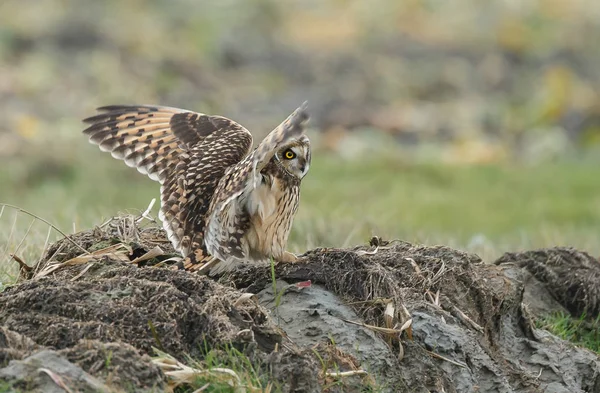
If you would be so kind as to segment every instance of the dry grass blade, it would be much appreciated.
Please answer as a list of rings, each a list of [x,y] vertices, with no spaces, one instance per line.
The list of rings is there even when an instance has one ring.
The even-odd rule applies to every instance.
[[[484,331],[483,327],[478,324],[470,318],[464,313],[459,309],[456,306],[452,305],[454,311],[465,324],[469,325],[478,331],[482,333]]]
[[[271,382],[269,382],[265,388],[263,392],[264,393],[271,393],[272,387],[273,386]]]
[[[197,377],[202,377],[209,378],[217,383],[225,383],[232,387],[235,393],[245,393],[249,390],[252,393],[264,391],[260,388],[246,387],[237,373],[231,369],[225,368],[212,368],[204,370],[191,367],[180,362],[170,355],[155,348],[154,349],[158,356],[151,361],[158,366],[168,378],[170,387],[173,388],[186,384],[191,384],[197,381]]]
[[[104,256],[108,256],[125,262],[129,262],[129,256],[132,251],[130,247],[121,243],[120,243],[83,255],[81,255],[64,262],[56,264],[50,264],[36,275],[36,278],[44,277],[63,267],[84,264],[93,259],[99,258]]]
[[[46,368],[39,368],[38,371],[47,374],[52,380],[55,384],[64,390],[68,393],[73,393],[73,391],[67,386],[59,375],[50,370]]]
[[[161,256],[165,254],[163,250],[158,246],[156,246],[141,256],[131,261],[131,263],[135,264]]]
[[[407,336],[409,340],[412,340],[412,317],[409,311],[403,303],[402,304],[402,319],[404,322],[400,330],[405,331]]]
[[[233,306],[235,307],[239,307],[241,305],[251,301],[252,302],[253,302],[258,305],[258,299],[256,295],[252,293],[244,293],[234,302]]]
[[[373,251],[369,251],[359,250],[355,251],[356,255],[361,255],[359,256],[368,255],[376,255],[379,250],[379,246],[377,246]]]
[[[154,222],[154,220],[153,218],[149,216],[149,214],[153,207],[156,201],[156,198],[153,198],[150,203],[146,210],[143,212],[142,213],[139,218],[136,219],[136,223],[138,223],[138,224],[144,219]]]
[[[399,329],[394,329],[381,327],[353,321],[344,319],[340,319],[345,322],[370,329],[377,332],[387,334],[399,334],[403,331]]]
[[[391,301],[387,303],[387,304],[384,311],[384,320],[387,328],[393,328],[393,324],[395,316],[395,308],[394,303]]]
[[[442,277],[442,276],[446,271],[447,270],[445,262],[442,259],[442,265],[439,270],[435,273],[431,280],[432,284],[433,283],[437,282],[438,279]]]
[[[132,252],[131,247],[122,243],[119,243],[97,250],[85,255],[81,255],[64,262],[62,264],[77,264],[88,261],[92,259],[99,258],[105,256],[109,256],[125,262],[130,262],[128,257]]]
[[[450,359],[431,351],[425,350],[427,353],[433,357],[440,359],[463,368],[467,368],[469,367],[465,364],[460,362],[454,361]]]
[[[177,263],[182,261],[183,259],[183,257],[175,256],[161,261],[152,266],[155,267],[161,267],[165,265],[170,262],[174,262]]]
[[[420,268],[416,262],[413,258],[405,258],[405,260],[409,261],[409,262],[415,271],[416,274],[420,276],[423,276]]]
[[[405,353],[403,346],[401,342],[398,342],[399,347],[398,354],[398,361],[402,361],[404,357]]]
[[[408,319],[399,329],[401,332],[406,330],[410,328],[412,324],[412,319]]]
[[[248,342],[255,342],[255,337],[254,332],[250,329],[243,329],[236,333],[236,338],[243,341]]]
[[[364,370],[360,369],[359,370],[355,370],[340,372],[326,372],[325,375],[329,377],[345,377],[357,375],[368,375],[368,372]]]

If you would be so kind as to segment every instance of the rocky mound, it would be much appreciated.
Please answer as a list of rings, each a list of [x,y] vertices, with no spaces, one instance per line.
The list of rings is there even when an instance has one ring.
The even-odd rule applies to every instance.
[[[0,293],[0,378],[15,389],[38,391],[62,391],[61,382],[74,391],[163,391],[177,383],[164,362],[152,362],[155,348],[184,363],[193,359],[202,363],[212,352],[232,348],[247,357],[257,372],[262,386],[238,386],[232,391],[333,392],[383,391],[396,392],[600,392],[600,361],[596,354],[568,343],[534,327],[532,311],[557,309],[563,300],[549,281],[536,280],[524,262],[528,254],[505,256],[494,265],[484,264],[477,256],[444,247],[425,247],[402,242],[385,242],[374,237],[370,245],[348,249],[317,249],[306,253],[298,264],[269,267],[247,266],[217,280],[171,269],[173,254],[161,231],[155,228],[140,229],[133,220],[119,219],[107,226],[66,238],[51,247],[42,263],[26,274],[28,279]],[[548,256],[563,252],[548,250]]]

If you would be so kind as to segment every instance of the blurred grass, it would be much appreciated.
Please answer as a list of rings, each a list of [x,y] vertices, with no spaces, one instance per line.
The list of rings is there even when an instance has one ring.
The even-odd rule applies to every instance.
[[[506,251],[568,244],[600,255],[597,235],[600,224],[600,184],[597,180],[597,166],[585,161],[574,160],[532,165],[463,165],[417,164],[404,161],[401,157],[389,155],[352,160],[343,160],[322,152],[316,152],[308,175],[303,182],[300,208],[292,230],[290,245],[291,251],[300,252],[318,246],[348,246],[366,242],[373,235],[428,244],[443,244],[476,252],[489,262]],[[81,141],[82,147],[62,149],[57,157],[50,158],[42,153],[11,162],[11,171],[0,171],[0,202],[16,205],[49,220],[67,233],[89,228],[120,212],[145,210],[152,198],[159,198],[159,185],[116,160]],[[6,252],[13,252],[33,220],[24,214],[6,209],[0,219],[1,269],[4,282],[14,280],[16,263],[8,259]],[[35,221],[21,250],[16,253],[30,264],[38,257],[48,234],[48,226]]]

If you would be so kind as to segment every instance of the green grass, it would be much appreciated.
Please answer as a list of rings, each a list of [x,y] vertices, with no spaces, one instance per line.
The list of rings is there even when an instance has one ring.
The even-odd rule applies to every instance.
[[[593,320],[588,319],[583,316],[579,318],[574,318],[569,315],[562,313],[556,313],[536,322],[537,328],[545,329],[557,336],[565,340],[571,341],[575,344],[589,349],[600,354],[600,316]]]
[[[191,367],[202,370],[227,369],[235,372],[244,386],[256,388],[266,388],[269,383],[268,377],[258,369],[246,355],[233,347],[227,347],[223,350],[209,350],[202,361],[197,361],[190,359],[188,363]],[[212,373],[205,376],[198,376],[190,384],[181,387],[180,392],[192,392],[205,386],[206,392],[218,393],[235,392],[235,389],[231,386],[231,382],[224,381],[220,378],[218,373]],[[277,386],[271,391],[278,392]]]

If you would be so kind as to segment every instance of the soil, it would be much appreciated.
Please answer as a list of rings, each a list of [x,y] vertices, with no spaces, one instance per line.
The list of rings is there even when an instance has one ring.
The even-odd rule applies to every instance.
[[[597,280],[582,278],[582,272],[591,277],[599,262],[585,253],[569,249],[553,249],[507,254],[493,264],[486,264],[478,256],[445,247],[431,247],[372,239],[371,244],[350,249],[317,249],[305,253],[297,264],[275,265],[276,282],[273,286],[271,267],[246,266],[216,279],[172,269],[173,253],[161,230],[154,228],[139,229],[134,221],[122,217],[105,226],[78,234],[51,246],[42,262],[26,275],[31,276],[0,294],[0,379],[17,391],[52,391],[62,382],[74,391],[166,391],[171,381],[151,359],[155,347],[183,362],[190,357],[203,360],[208,350],[233,346],[247,356],[259,372],[269,376],[275,391],[290,392],[473,392],[600,392],[600,360],[597,355],[535,328],[534,321],[541,314],[560,310],[597,312]],[[137,264],[130,262],[158,246],[165,252]],[[131,247],[126,254],[97,252],[121,243]],[[82,248],[97,253],[84,258]],[[547,272],[560,270],[559,280]]]
[[[496,265],[512,263],[526,270],[547,288],[551,296],[575,316],[585,314],[592,318],[597,316],[600,311],[600,261],[587,253],[569,247],[555,247],[555,248],[521,252],[517,253],[507,253],[497,260]]]

